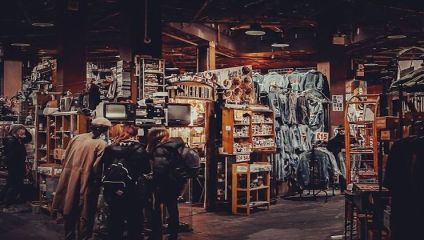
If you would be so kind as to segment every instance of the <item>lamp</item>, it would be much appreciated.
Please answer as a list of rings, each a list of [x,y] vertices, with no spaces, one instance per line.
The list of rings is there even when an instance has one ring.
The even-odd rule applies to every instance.
[[[262,36],[266,34],[266,33],[263,29],[259,24],[251,24],[250,28],[244,32],[246,33],[244,34],[251,36]]]

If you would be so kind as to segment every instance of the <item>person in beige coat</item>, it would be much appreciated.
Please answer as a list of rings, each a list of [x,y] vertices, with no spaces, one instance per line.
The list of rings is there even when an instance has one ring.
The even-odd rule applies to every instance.
[[[70,240],[76,239],[83,240],[91,238],[96,210],[98,195],[99,196],[102,165],[101,160],[107,143],[99,137],[107,132],[111,126],[110,121],[104,118],[97,118],[92,121],[91,132],[78,135],[71,140],[66,150],[63,165],[63,170],[60,176],[55,196],[53,200],[53,209],[64,215],[65,239]]]

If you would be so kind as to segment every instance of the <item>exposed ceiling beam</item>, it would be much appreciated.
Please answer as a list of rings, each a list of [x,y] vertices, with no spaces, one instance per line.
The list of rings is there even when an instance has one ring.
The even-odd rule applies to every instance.
[[[213,0],[205,0],[205,1],[201,7],[197,12],[193,18],[192,21],[193,22],[197,21],[199,17],[200,17],[203,12],[207,7]]]

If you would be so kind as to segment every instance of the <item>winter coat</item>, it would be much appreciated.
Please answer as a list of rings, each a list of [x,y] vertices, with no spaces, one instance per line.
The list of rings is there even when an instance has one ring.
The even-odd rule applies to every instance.
[[[184,141],[180,138],[171,138],[168,142],[160,144],[154,148],[151,152],[152,161],[153,179],[154,183],[160,188],[176,189],[180,187],[185,183],[178,182],[174,176],[173,171],[173,166],[172,161],[175,160],[177,154],[175,150],[185,145]]]
[[[6,164],[8,171],[8,181],[23,181],[25,174],[26,169],[25,167],[25,163],[27,155],[25,145],[26,144],[32,141],[32,136],[27,130],[25,138],[20,139],[15,136],[9,136],[4,139],[4,152],[6,159]]]
[[[65,154],[65,158],[63,164],[63,170],[60,177],[52,207],[65,215],[68,215],[79,211],[81,218],[88,219],[93,208],[95,208],[97,203],[95,200],[97,196],[100,186],[101,171],[102,164],[101,160],[106,146],[106,142],[100,139],[93,139],[93,133],[85,133],[77,136],[72,139],[67,148]]]

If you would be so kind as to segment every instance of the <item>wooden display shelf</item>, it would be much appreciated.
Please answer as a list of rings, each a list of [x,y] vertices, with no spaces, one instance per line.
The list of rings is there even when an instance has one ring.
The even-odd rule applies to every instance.
[[[252,164],[244,163],[232,164],[232,213],[237,214],[239,209],[245,209],[246,214],[250,216],[251,209],[259,207],[267,207],[269,210],[270,204],[270,174],[271,168],[269,163],[256,163]],[[262,186],[251,188],[251,178],[254,173],[256,177],[262,175],[263,184]],[[239,177],[243,175],[247,176],[242,180],[245,181],[245,185],[250,187],[244,188],[239,187],[241,179]],[[244,193],[246,196],[246,198],[239,198],[239,193]],[[241,204],[240,202],[244,200]]]
[[[241,139],[246,138],[250,138],[250,136],[233,136],[235,140],[236,139]]]
[[[265,201],[254,201],[249,203],[249,208],[253,208],[258,207],[267,206],[269,208],[270,203]],[[238,208],[247,208],[247,205],[238,205]]]

